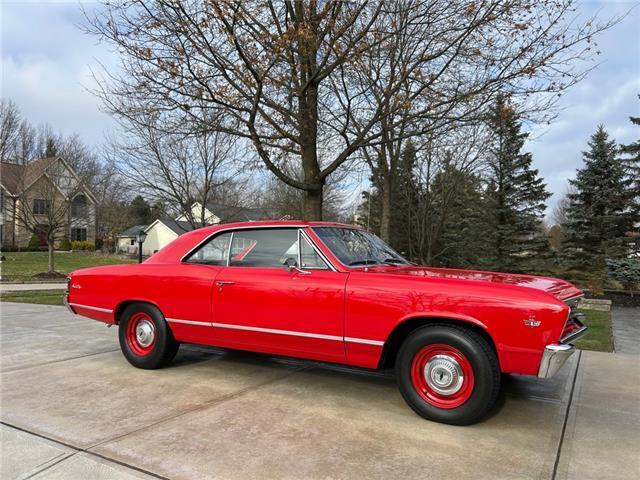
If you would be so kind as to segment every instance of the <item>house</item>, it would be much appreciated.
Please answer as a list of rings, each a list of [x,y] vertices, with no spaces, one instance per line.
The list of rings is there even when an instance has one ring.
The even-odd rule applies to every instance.
[[[144,231],[149,225],[136,225],[124,231],[117,236],[117,253],[121,253],[136,254],[138,249],[137,236],[140,231]]]
[[[0,245],[7,247],[26,247],[31,239],[33,226],[43,231],[50,225],[61,225],[56,235],[56,241],[66,235],[70,240],[77,240],[95,242],[96,228],[96,199],[69,164],[62,157],[49,157],[34,160],[26,164],[21,164],[2,161],[0,167]],[[43,235],[39,233],[41,245],[45,244]],[[31,229],[27,225],[24,220],[28,216]]]
[[[146,238],[142,246],[142,253],[146,256],[151,255],[162,248],[182,234],[194,229],[186,214],[182,214],[174,219],[158,219],[145,228]],[[202,218],[203,208],[205,221],[204,225],[242,221],[256,221],[270,218],[266,212],[255,208],[235,207],[216,204],[209,204],[204,207],[200,202],[195,202],[191,207],[191,217],[196,221]],[[133,254],[137,253],[137,245],[135,238],[141,226],[133,226],[118,236],[118,251]]]
[[[147,256],[151,255],[165,246],[177,238],[184,233],[195,229],[189,222],[170,219],[157,219],[144,230],[147,236],[142,246],[142,251],[143,255]],[[136,250],[137,253],[137,245]]]

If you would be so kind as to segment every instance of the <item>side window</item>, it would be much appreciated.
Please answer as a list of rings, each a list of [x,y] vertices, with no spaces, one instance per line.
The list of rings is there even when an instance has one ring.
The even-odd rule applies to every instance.
[[[267,268],[274,267],[281,268],[289,257],[297,261],[297,229],[287,229],[279,228],[277,229],[249,230],[239,230],[234,232],[231,250],[230,266],[257,267]]]
[[[226,266],[229,247],[232,234],[228,232],[213,238],[188,258],[187,262],[192,263],[200,263],[212,265]]]
[[[300,236],[301,243],[300,246],[301,268],[317,269],[328,269],[327,265],[322,259],[303,235]]]

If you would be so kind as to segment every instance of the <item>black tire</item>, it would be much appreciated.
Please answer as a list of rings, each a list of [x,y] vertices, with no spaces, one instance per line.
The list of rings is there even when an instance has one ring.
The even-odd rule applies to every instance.
[[[468,425],[479,421],[493,406],[499,394],[501,377],[498,360],[495,353],[485,339],[469,329],[443,324],[432,324],[420,328],[412,332],[403,342],[396,359],[396,375],[400,391],[407,404],[419,415],[429,420],[456,425]],[[427,387],[419,394],[420,387],[429,384],[421,368],[423,359],[434,358],[429,356],[440,352],[438,345],[444,346],[462,355],[459,363],[472,370],[473,375],[467,375],[465,380],[474,379],[462,387],[451,403],[445,407],[437,403],[450,401],[448,395],[439,396]]]
[[[136,303],[127,306],[120,315],[119,328],[119,341],[122,352],[130,364],[138,368],[147,369],[157,369],[171,362],[177,353],[180,344],[175,340],[160,310],[152,305],[144,303]],[[149,328],[152,324],[153,336],[152,344],[144,347],[137,341],[136,336],[130,333],[135,327],[131,322],[138,322],[146,322],[145,327]]]

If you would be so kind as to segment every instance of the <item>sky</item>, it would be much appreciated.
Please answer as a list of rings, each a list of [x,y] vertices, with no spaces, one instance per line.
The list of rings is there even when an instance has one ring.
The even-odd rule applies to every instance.
[[[76,133],[89,145],[100,145],[108,133],[116,129],[115,121],[101,110],[100,101],[89,91],[96,86],[91,73],[102,64],[112,68],[117,64],[117,56],[94,37],[86,34],[78,27],[85,21],[79,6],[89,9],[96,8],[93,2],[34,1],[24,0],[19,2],[0,0],[1,96],[14,101],[28,120],[35,124],[48,123],[66,135]],[[590,136],[599,124],[603,124],[618,143],[629,143],[638,138],[638,129],[628,121],[629,115],[640,116],[640,100],[636,97],[640,92],[640,1],[578,1],[578,10],[584,15],[597,14],[603,18],[613,17],[632,10],[624,20],[600,36],[598,49],[602,52],[587,78],[567,92],[559,101],[560,114],[552,124],[534,127],[525,148],[533,154],[534,166],[539,169],[553,195],[549,202],[548,213],[566,191],[567,181],[582,164],[582,155]]]

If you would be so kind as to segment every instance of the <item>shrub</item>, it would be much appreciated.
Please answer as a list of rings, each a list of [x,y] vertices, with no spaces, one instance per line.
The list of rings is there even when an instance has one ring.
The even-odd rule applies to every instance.
[[[633,289],[640,286],[640,259],[636,258],[625,258],[627,259],[613,260],[607,260],[608,273],[610,277],[618,281],[633,295]]]
[[[72,250],[77,251],[75,250],[86,251],[95,251],[95,245],[93,242],[87,241],[73,241],[72,240],[71,245]]]
[[[31,249],[36,249],[41,246],[40,244],[40,240],[38,236],[34,234],[35,235],[32,235],[28,244],[28,248]]]
[[[67,236],[63,236],[60,240],[59,245],[59,249],[65,251],[71,250],[71,244]]]

